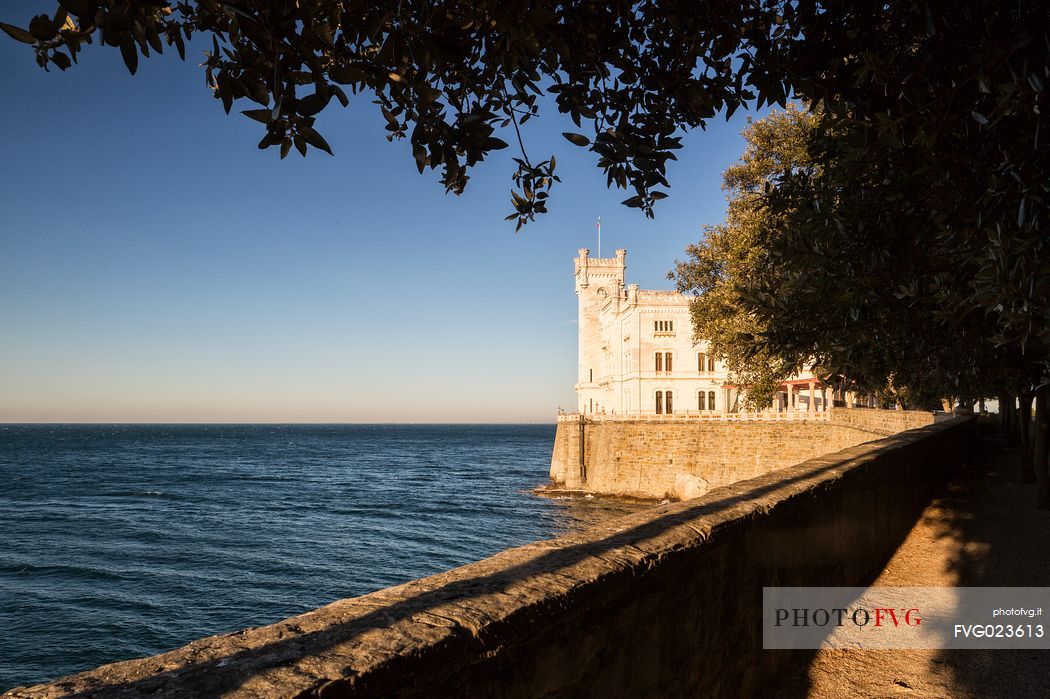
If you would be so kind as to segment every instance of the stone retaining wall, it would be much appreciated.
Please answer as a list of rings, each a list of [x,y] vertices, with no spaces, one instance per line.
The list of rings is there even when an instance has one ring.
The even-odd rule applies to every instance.
[[[100,698],[141,696],[330,697],[492,697],[761,696],[776,684],[777,674],[808,659],[805,651],[762,651],[760,628],[762,586],[858,585],[883,566],[947,473],[972,452],[972,418],[957,418],[824,456],[716,490],[696,500],[659,506],[573,536],[530,544],[448,572],[331,605],[273,625],[205,639],[155,657],[118,663],[36,687],[11,690],[10,697],[51,697],[82,694]]]
[[[872,432],[881,435],[887,435],[932,424],[935,418],[933,413],[928,411],[896,410],[887,410],[864,408],[845,409],[839,408],[830,411],[831,423],[847,427],[851,427]]]
[[[750,478],[876,438],[933,422],[932,413],[924,412],[857,409],[837,409],[826,415],[818,412],[812,419],[774,420],[637,420],[586,418],[583,427],[583,469],[580,465],[580,422],[559,420],[554,443],[550,475],[555,487],[606,494],[646,498],[674,497],[680,476],[700,477],[714,488]]]

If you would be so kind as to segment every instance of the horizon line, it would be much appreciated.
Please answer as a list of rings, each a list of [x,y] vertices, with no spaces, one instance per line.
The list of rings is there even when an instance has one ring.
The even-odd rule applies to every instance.
[[[93,425],[108,426],[141,425],[146,426],[155,425],[159,426],[174,425],[242,425],[246,426],[263,425],[302,425],[307,426],[324,425],[345,426],[368,425],[432,425],[436,426],[457,425],[556,425],[558,422],[528,421],[524,422],[506,421],[473,422],[469,421],[448,422],[406,421],[346,422],[338,421],[307,422],[299,421],[224,422],[218,421],[201,422],[189,421],[156,422],[138,421],[65,421],[36,422],[29,421],[0,422],[0,427],[15,426],[72,426]]]

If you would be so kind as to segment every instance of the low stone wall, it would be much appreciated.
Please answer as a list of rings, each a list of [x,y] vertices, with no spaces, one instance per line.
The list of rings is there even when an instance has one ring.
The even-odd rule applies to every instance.
[[[806,651],[762,651],[760,618],[762,586],[858,585],[883,566],[945,475],[972,451],[972,417],[954,419],[847,449],[713,491],[696,500],[659,506],[580,534],[523,546],[448,572],[334,604],[273,625],[205,639],[163,655],[109,665],[45,685],[11,690],[9,697],[51,697],[81,694],[99,698],[140,696],[391,697],[475,696],[482,697],[761,696],[775,685],[777,674],[807,660]]]
[[[677,418],[628,420],[618,417],[613,419],[587,418],[582,427],[584,449],[580,451],[581,427],[578,420],[558,420],[550,474],[555,487],[606,494],[646,498],[673,497],[681,476],[697,476],[716,488],[750,478],[876,438],[933,422],[932,413],[924,412],[854,409],[839,409],[824,413],[793,415],[791,420],[767,419],[686,420]]]
[[[932,424],[935,419],[931,411],[888,410],[865,408],[858,408],[850,409],[838,408],[830,411],[830,420],[832,424],[868,431],[883,436]]]

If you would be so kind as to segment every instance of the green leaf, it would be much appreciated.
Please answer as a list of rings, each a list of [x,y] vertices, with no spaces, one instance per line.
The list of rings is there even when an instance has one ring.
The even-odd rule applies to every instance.
[[[63,71],[71,66],[71,59],[65,54],[59,51],[55,51],[51,56],[51,60]]]
[[[332,85],[331,88],[333,93],[336,96],[340,103],[344,108],[348,106],[349,102],[348,98],[343,90],[337,85]]]
[[[317,94],[313,94],[308,96],[304,97],[299,100],[299,113],[305,116],[311,116],[315,115],[321,111],[326,107],[330,99]]]
[[[281,137],[276,134],[271,132],[267,132],[260,141],[258,145],[258,149],[265,149],[275,144],[281,143]]]
[[[248,96],[252,101],[265,106],[269,104],[269,93],[268,89],[263,81],[254,77],[246,77],[241,79],[248,93]]]
[[[147,29],[146,37],[148,43],[154,50],[158,54],[163,53],[163,45],[154,26],[150,25]]]
[[[5,23],[0,22],[0,29],[1,29],[15,40],[28,44],[35,44],[36,42],[35,38],[27,31],[18,27]]]
[[[341,84],[347,84],[360,82],[364,82],[366,77],[365,73],[354,66],[347,65],[345,66],[335,66],[328,71],[329,78],[334,82]]]
[[[232,108],[234,98],[231,90],[231,86],[227,83],[220,83],[218,93],[218,95],[223,105],[225,113],[229,114]]]
[[[134,75],[137,69],[138,61],[138,56],[134,41],[131,39],[130,35],[126,35],[122,40],[119,46],[123,59],[130,73]]]
[[[584,147],[590,145],[590,141],[587,137],[580,134],[569,132],[563,132],[562,135],[573,144],[577,146]]]
[[[428,161],[426,149],[420,144],[413,144],[413,154],[419,173],[422,174]]]
[[[315,130],[311,127],[300,127],[299,132],[308,144],[324,151],[332,155],[330,147],[322,136]]]
[[[79,17],[89,14],[90,9],[90,3],[86,0],[59,0],[59,4],[69,12]]]
[[[32,36],[42,41],[48,41],[54,38],[57,33],[57,28],[49,16],[45,14],[34,16],[29,25],[29,31]]]
[[[252,110],[243,110],[242,114],[252,119],[264,124],[268,124],[270,121],[271,109],[254,109]]]

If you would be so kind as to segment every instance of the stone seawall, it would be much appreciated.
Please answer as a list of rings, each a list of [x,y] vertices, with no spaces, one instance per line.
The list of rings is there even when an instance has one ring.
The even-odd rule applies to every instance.
[[[790,419],[714,419],[650,418],[636,419],[589,417],[582,423],[583,449],[581,454],[581,426],[577,418],[559,420],[553,448],[550,475],[554,487],[614,495],[647,498],[673,497],[681,476],[700,477],[714,489],[891,434],[933,423],[933,416],[929,412],[856,409],[834,409],[826,413],[792,415]]]
[[[867,409],[863,408],[849,409],[837,408],[830,411],[830,423],[838,425],[871,432],[883,436],[921,427],[934,423],[934,414],[928,411],[894,410]]]
[[[151,695],[170,697],[422,697],[445,696],[499,697],[764,696],[779,674],[807,659],[807,651],[762,651],[760,616],[762,586],[858,586],[884,565],[944,477],[972,453],[973,418],[956,418],[801,463],[711,492],[696,500],[659,506],[576,535],[526,545],[464,567],[353,599],[343,600],[277,624],[197,641],[181,649],[149,658],[116,663],[40,686],[11,690],[9,697],[54,697],[75,694],[100,698]]]

